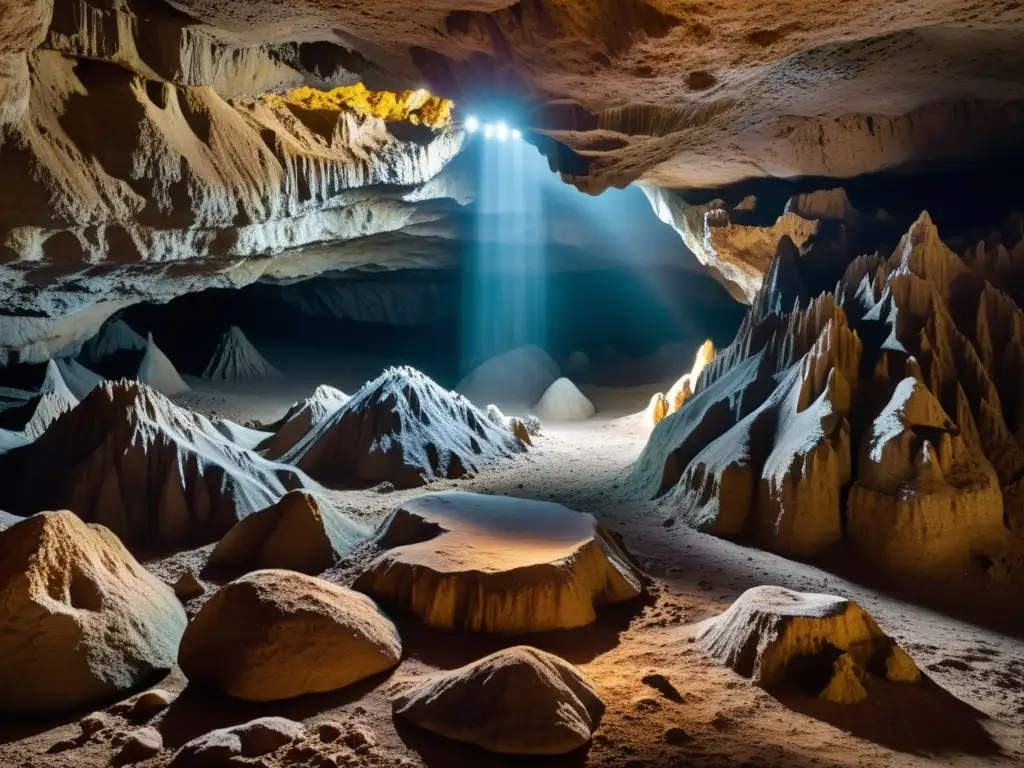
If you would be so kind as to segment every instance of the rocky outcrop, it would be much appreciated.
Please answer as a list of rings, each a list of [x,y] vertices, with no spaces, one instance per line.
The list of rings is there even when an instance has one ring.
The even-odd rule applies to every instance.
[[[293,468],[268,461],[231,443],[204,417],[178,407],[157,392],[135,381],[105,382],[29,446],[13,450],[0,457],[0,476],[21,478],[18,483],[2,483],[0,506],[14,512],[30,513],[39,509],[70,508],[86,521],[103,523],[133,547],[165,547],[214,539],[246,515],[276,502],[289,490],[309,484],[308,478]]]
[[[178,644],[186,624],[186,616],[172,590],[146,571],[106,527],[86,524],[70,511],[38,513],[0,533],[0,649],[5,663],[0,666],[0,709],[9,714],[44,714],[93,704],[118,695],[173,667]]]
[[[860,214],[850,201],[845,189],[841,187],[817,191],[795,195],[788,200],[785,207],[785,213],[794,213],[808,220],[830,220],[856,224],[860,218]]]
[[[544,421],[582,421],[590,418],[596,411],[595,407],[580,391],[572,381],[564,377],[556,380],[545,392],[533,409],[536,416]]]
[[[917,682],[921,675],[913,661],[857,604],[839,597],[795,592],[781,587],[762,586],[749,589],[722,615],[705,623],[698,637],[698,644],[712,659],[761,685],[793,683],[813,694],[840,703],[855,703],[867,697],[869,673],[897,682]]]
[[[659,422],[632,473],[634,486],[662,499],[663,509],[692,526],[722,536],[747,538],[778,552],[800,555],[819,553],[845,536],[862,555],[885,567],[933,578],[977,568],[977,563],[1020,547],[1007,529],[1019,531],[1024,453],[1015,437],[1021,430],[1020,392],[1010,383],[1022,375],[1024,314],[1002,289],[1012,272],[977,250],[963,260],[943,245],[930,218],[923,213],[887,260],[874,255],[839,261],[835,250],[819,248],[802,255],[784,239],[735,339],[701,374],[694,395],[678,412]]]
[[[268,459],[278,459],[292,448],[318,425],[348,402],[351,398],[343,392],[327,385],[320,385],[309,398],[295,403],[290,407],[281,421],[268,426],[274,431],[274,435],[258,445],[260,450]]]
[[[79,401],[66,384],[61,374],[61,370],[57,363],[51,360],[47,364],[45,376],[38,394],[18,405],[0,411],[0,427],[15,432],[26,441],[34,440],[44,433],[54,421],[64,413],[74,408]]]
[[[168,397],[173,397],[191,392],[191,388],[182,378],[170,360],[155,343],[151,332],[148,337],[146,351],[139,368],[137,379],[143,384]]]
[[[280,374],[256,349],[237,326],[232,326],[221,339],[202,375],[204,379],[216,382],[240,381],[253,378],[263,378]]]
[[[604,705],[593,685],[576,668],[554,655],[526,646],[518,646],[500,651],[463,667],[444,673],[396,699],[393,706],[396,715],[434,733],[474,744],[495,753],[518,755],[560,755],[581,747],[589,741],[604,710]]]
[[[278,568],[316,575],[331,567],[369,537],[369,530],[335,509],[318,495],[306,490],[295,490],[284,495],[280,501],[241,520],[221,538],[207,560],[210,565],[239,570]]]
[[[353,587],[412,613],[431,626],[494,632],[517,633],[583,626],[595,621],[598,606],[634,599],[642,590],[641,577],[617,542],[592,517],[552,503],[458,492],[444,492],[418,497],[400,505],[381,527],[377,543],[386,550],[358,577]]]
[[[398,488],[417,487],[434,478],[456,478],[521,452],[525,446],[506,429],[495,426],[486,415],[461,395],[445,390],[419,371],[405,366],[389,369],[376,379],[364,385],[348,402],[319,424],[279,460],[292,464],[320,482],[330,485],[372,485],[386,481]]]
[[[338,689],[397,666],[401,653],[401,642],[393,623],[364,595],[303,574],[280,570],[260,570],[227,584],[205,603],[188,627],[181,642],[178,662],[191,683],[212,686],[230,695],[248,701],[271,701]]]

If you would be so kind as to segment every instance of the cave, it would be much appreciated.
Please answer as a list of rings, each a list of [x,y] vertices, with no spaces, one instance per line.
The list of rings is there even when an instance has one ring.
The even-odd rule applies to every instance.
[[[428,0],[424,3],[237,0],[2,0],[0,33],[0,764],[35,766],[436,766],[925,765],[1016,764],[1024,759],[1024,393],[1024,151],[1024,8],[1003,2],[685,3],[674,0]]]

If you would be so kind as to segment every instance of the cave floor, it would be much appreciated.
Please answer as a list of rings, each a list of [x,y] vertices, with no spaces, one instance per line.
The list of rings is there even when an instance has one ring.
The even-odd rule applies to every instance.
[[[178,746],[207,731],[266,715],[282,715],[314,725],[327,719],[359,723],[372,732],[377,743],[354,750],[337,744],[286,748],[266,757],[230,764],[262,766],[426,766],[434,768],[481,766],[735,766],[1024,765],[1024,600],[1020,594],[960,598],[953,578],[940,597],[932,591],[904,592],[844,564],[840,553],[823,564],[799,563],[680,527],[666,527],[654,503],[634,498],[625,490],[624,476],[649,434],[638,414],[657,387],[587,390],[600,412],[583,424],[547,425],[530,452],[471,478],[433,483],[425,490],[458,489],[554,501],[592,514],[618,534],[652,581],[643,601],[604,612],[594,627],[527,637],[501,638],[432,630],[398,617],[406,656],[395,671],[335,693],[264,705],[247,704],[187,689],[150,724],[163,734],[165,751],[138,766],[167,766]],[[789,690],[763,690],[730,670],[713,665],[691,644],[697,623],[724,610],[743,590],[761,583],[843,595],[858,601],[913,657],[926,676],[919,686],[873,681],[868,700],[858,705],[836,705]],[[389,709],[392,697],[436,670],[460,666],[498,648],[523,643],[542,647],[578,665],[594,681],[608,708],[590,746],[568,756],[542,759],[501,757],[394,722]],[[54,722],[8,722],[0,725],[0,766],[108,766],[116,750],[107,731],[79,742],[81,712]],[[307,383],[288,379],[230,395],[192,395],[187,405],[217,417],[264,420],[279,416]],[[381,495],[372,491],[332,491],[340,507],[371,524],[380,521],[399,500],[423,493],[424,488]],[[162,578],[173,581],[186,567],[199,571],[211,546],[146,562]],[[325,574],[331,580],[348,585],[371,554],[367,550]],[[668,697],[642,680],[653,673],[664,676],[680,695]],[[186,685],[178,669],[156,685],[175,693]],[[202,598],[187,605],[193,614]]]

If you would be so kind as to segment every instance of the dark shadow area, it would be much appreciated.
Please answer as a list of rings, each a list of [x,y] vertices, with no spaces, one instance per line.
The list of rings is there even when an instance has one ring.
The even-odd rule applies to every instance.
[[[298,721],[313,717],[319,713],[348,705],[366,696],[390,677],[390,670],[338,690],[320,694],[309,694],[297,698],[263,703],[248,702],[233,698],[216,690],[190,684],[171,704],[156,726],[161,733],[167,749],[176,749],[191,740],[212,730],[238,725],[260,717],[279,716]]]
[[[779,702],[798,713],[825,722],[841,730],[894,751],[921,756],[946,756],[956,754],[995,758],[1001,750],[983,725],[987,716],[948,693],[926,676],[918,684],[896,683],[873,677],[869,685],[869,698],[858,704],[837,704],[791,689],[768,689]]]
[[[427,768],[493,768],[576,768],[588,765],[589,744],[565,755],[555,756],[530,755],[522,756],[500,755],[470,744],[443,737],[406,722],[400,716],[394,716],[394,724],[397,734],[407,747],[417,753]]]

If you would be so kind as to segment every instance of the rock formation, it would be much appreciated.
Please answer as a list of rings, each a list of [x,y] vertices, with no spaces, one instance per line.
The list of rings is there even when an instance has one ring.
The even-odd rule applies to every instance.
[[[278,370],[268,363],[237,326],[232,326],[223,336],[202,375],[204,379],[216,382],[228,382],[279,375]]]
[[[81,400],[98,385],[104,381],[103,377],[95,373],[71,358],[55,360],[56,364],[61,377],[74,397]]]
[[[604,710],[604,705],[594,687],[576,668],[554,655],[526,646],[505,649],[458,669],[443,673],[396,699],[393,706],[396,715],[440,735],[474,744],[496,753],[519,755],[560,755],[581,747],[589,741]]]
[[[0,484],[0,505],[13,512],[29,514],[39,509],[70,508],[85,520],[104,524],[133,547],[167,546],[206,541],[217,537],[246,515],[274,503],[289,490],[309,484],[309,479],[293,468],[273,463],[228,441],[206,418],[176,406],[158,393],[137,381],[105,382],[32,444],[0,456],[0,476],[21,478],[21,482]]]
[[[172,397],[190,392],[191,388],[181,377],[171,361],[156,345],[151,334],[149,334],[146,351],[139,368],[136,378],[142,383],[168,397]]]
[[[1016,382],[1024,372],[1024,318],[1013,297],[1014,258],[1000,245],[991,254],[981,244],[961,259],[942,243],[929,217],[923,213],[890,256],[842,257],[842,251],[817,246],[802,254],[784,239],[733,343],[705,368],[688,403],[658,424],[631,475],[634,487],[661,498],[664,510],[695,528],[722,536],[751,538],[762,546],[786,554],[811,555],[837,543],[845,537],[866,558],[901,571],[932,578],[976,568],[978,563],[1020,547],[1006,529],[1022,531],[1024,450],[1013,436],[1021,434],[1023,410]]]
[[[146,571],[106,527],[86,524],[70,511],[38,513],[0,533],[0,653],[5,661],[0,667],[0,709],[8,714],[42,714],[80,707],[114,697],[173,667],[178,644],[186,624],[186,616],[172,590]]]
[[[349,396],[339,390],[326,385],[320,385],[310,397],[291,406],[281,421],[268,427],[275,434],[258,445],[260,450],[268,459],[277,459],[292,448],[316,426],[320,424],[350,400]]]
[[[827,190],[820,190],[793,196],[786,202],[785,213],[793,213],[809,220],[832,220],[856,224],[860,218],[860,214],[850,201],[845,188],[838,187]]]
[[[386,550],[357,578],[354,588],[411,612],[431,626],[508,633],[517,633],[583,626],[595,620],[597,607],[636,598],[642,590],[641,577],[617,542],[590,516],[553,503],[459,492],[442,492],[417,497],[397,507],[380,529],[377,543]]]
[[[251,573],[222,587],[202,608],[190,623],[182,639],[178,661],[191,683],[212,686],[234,697],[249,701],[271,701],[338,689],[397,666],[401,655],[401,642],[393,623],[364,595],[303,574],[280,570],[264,570]]]
[[[215,429],[236,445],[247,450],[255,450],[263,443],[270,439],[273,435],[269,432],[257,430],[242,426],[226,419],[219,419],[213,423]]]
[[[32,397],[20,405],[0,411],[0,426],[17,432],[27,441],[34,440],[44,433],[57,418],[77,405],[78,400],[65,383],[61,375],[60,369],[56,362],[51,360],[47,365],[44,379],[38,394]]]
[[[268,716],[230,727],[213,730],[184,744],[176,754],[170,764],[171,768],[211,768],[215,766],[236,764],[235,761],[250,760],[270,754],[278,749],[299,739],[306,733],[303,724],[281,717]]]
[[[390,368],[376,379],[364,385],[347,403],[318,425],[281,458],[282,462],[293,464],[320,482],[330,485],[355,484],[372,485],[387,480],[397,488],[417,487],[434,478],[455,478],[478,470],[499,459],[510,457],[523,450],[523,444],[506,429],[497,427],[462,395],[445,390],[419,371],[408,367]]]
[[[486,361],[470,372],[456,386],[454,390],[462,394],[475,404],[494,403],[504,408],[527,407],[534,405],[559,376],[559,366],[547,352],[537,346],[529,345],[511,350]]]
[[[656,393],[652,398],[648,407],[645,420],[654,425],[671,413],[678,411],[692,395],[702,371],[715,357],[715,349],[710,339],[705,341],[698,350],[691,370],[679,378],[666,394]]]
[[[594,406],[579,390],[572,381],[566,378],[559,378],[548,388],[533,408],[535,415],[543,421],[581,421],[590,418],[596,411]]]
[[[325,499],[307,490],[295,490],[284,495],[279,502],[244,518],[223,536],[211,553],[208,561],[210,565],[242,570],[278,568],[316,575],[329,568],[369,537],[369,530],[332,507]]]
[[[100,332],[86,343],[82,351],[82,356],[87,363],[95,364],[101,362],[104,358],[121,351],[136,351],[145,352],[147,348],[147,341],[138,334],[125,322],[121,319],[117,318],[103,326]]]
[[[869,673],[898,682],[917,682],[921,675],[913,661],[856,603],[828,595],[801,593],[779,587],[763,586],[747,590],[725,613],[706,622],[698,638],[699,645],[711,658],[763,686],[791,682],[827,699],[841,703],[855,703],[869,695],[864,686]]]

